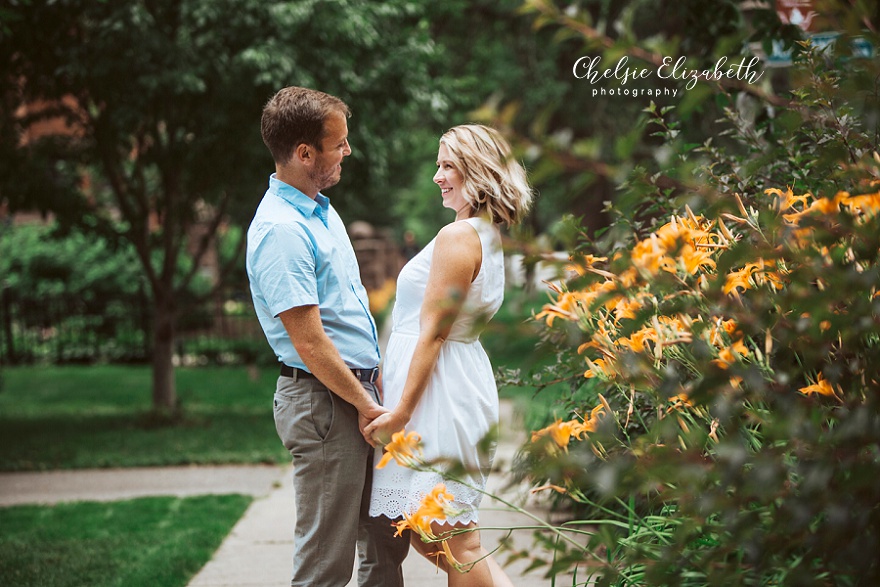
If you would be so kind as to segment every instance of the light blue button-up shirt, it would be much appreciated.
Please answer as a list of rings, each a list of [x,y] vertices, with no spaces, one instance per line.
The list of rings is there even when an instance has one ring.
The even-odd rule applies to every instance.
[[[247,234],[246,268],[256,313],[270,345],[280,361],[289,366],[308,370],[295,349],[278,315],[289,308],[317,304],[325,331],[350,368],[373,368],[379,363],[378,339],[375,322],[370,314],[367,293],[361,281],[356,257],[343,223],[327,197],[319,193],[314,200],[295,188],[279,180],[272,173],[267,191],[258,207]]]

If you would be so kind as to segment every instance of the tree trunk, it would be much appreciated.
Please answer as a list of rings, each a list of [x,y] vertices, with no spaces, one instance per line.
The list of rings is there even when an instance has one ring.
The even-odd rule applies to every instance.
[[[153,336],[152,363],[152,390],[153,410],[158,413],[169,414],[175,413],[177,409],[177,398],[174,378],[173,359],[175,336],[176,310],[173,296],[168,290],[155,293]]]

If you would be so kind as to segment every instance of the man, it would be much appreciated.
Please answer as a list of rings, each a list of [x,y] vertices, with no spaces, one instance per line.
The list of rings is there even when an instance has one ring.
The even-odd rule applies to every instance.
[[[269,342],[282,364],[274,399],[275,429],[293,457],[296,517],[292,587],[343,587],[351,579],[356,545],[359,563],[358,584],[362,587],[402,587],[401,564],[408,550],[408,538],[394,538],[391,520],[368,517],[372,466],[372,448],[362,436],[364,425],[387,410],[381,407],[377,385],[379,353],[375,324],[369,312],[367,295],[360,279],[356,257],[342,221],[321,191],[339,182],[343,158],[351,154],[347,127],[348,107],[338,98],[310,89],[288,87],[278,92],[264,108],[261,124],[262,138],[272,154],[276,169],[249,229],[247,240],[247,271],[256,312]]]

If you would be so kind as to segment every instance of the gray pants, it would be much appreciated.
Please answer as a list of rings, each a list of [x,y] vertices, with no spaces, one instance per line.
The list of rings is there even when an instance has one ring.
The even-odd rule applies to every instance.
[[[372,480],[373,450],[359,433],[356,408],[331,392],[316,379],[279,377],[274,398],[274,416],[278,435],[293,457],[296,518],[294,534],[294,565],[291,587],[344,587],[351,579],[355,550],[359,560],[358,583],[359,587],[403,587],[401,565],[409,549],[409,534],[395,538],[392,523],[388,518],[371,518],[368,514]],[[378,401],[377,390],[372,383],[362,382],[366,390]]]

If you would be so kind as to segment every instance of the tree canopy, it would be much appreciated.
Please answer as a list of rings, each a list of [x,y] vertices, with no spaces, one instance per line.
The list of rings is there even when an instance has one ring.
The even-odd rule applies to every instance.
[[[425,63],[431,58],[432,46],[418,36],[419,5],[401,0],[376,4],[344,0],[332,2],[267,2],[256,0],[149,0],[121,3],[74,0],[51,2],[21,0],[4,8],[1,52],[0,99],[3,107],[0,140],[0,197],[11,210],[36,209],[53,212],[62,225],[81,227],[110,238],[132,242],[154,302],[154,400],[157,407],[173,408],[175,401],[170,365],[176,317],[186,310],[178,303],[196,275],[201,260],[219,227],[226,222],[247,224],[274,166],[259,136],[259,119],[263,104],[279,88],[293,84],[318,88],[349,101],[354,112],[349,128],[355,148],[346,183],[329,194],[339,208],[370,220],[381,217],[383,209],[370,205],[381,199],[407,145],[406,125],[419,121],[436,101]],[[189,230],[198,221],[206,229],[193,246]]]

